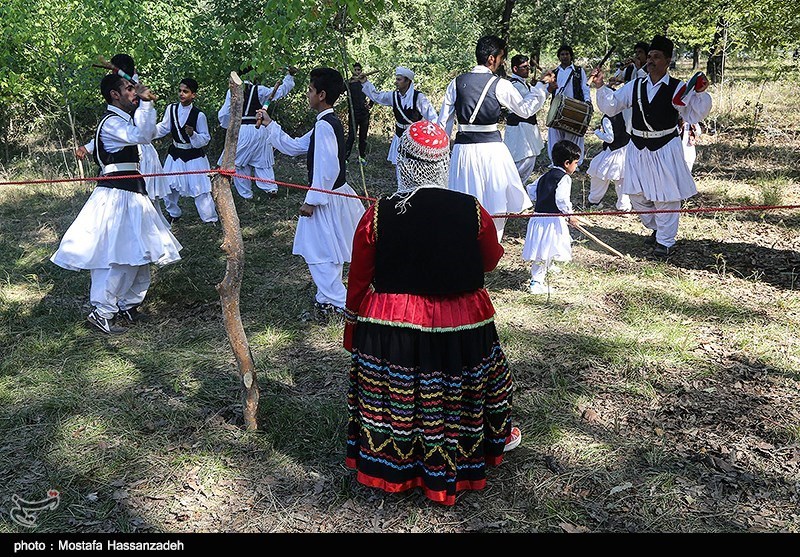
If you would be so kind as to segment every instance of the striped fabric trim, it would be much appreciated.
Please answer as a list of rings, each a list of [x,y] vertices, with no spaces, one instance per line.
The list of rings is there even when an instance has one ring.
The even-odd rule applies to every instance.
[[[359,316],[358,322],[367,322],[382,325],[419,330],[425,332],[441,333],[461,331],[480,328],[494,321],[494,317],[475,323],[471,324],[460,325],[455,327],[427,327],[411,323],[404,322],[383,320],[369,317],[363,317]]]

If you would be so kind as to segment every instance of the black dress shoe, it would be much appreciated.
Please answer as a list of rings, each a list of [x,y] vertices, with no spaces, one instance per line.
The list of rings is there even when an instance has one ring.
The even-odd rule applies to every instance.
[[[170,224],[174,224],[178,222],[179,221],[181,217],[179,216],[177,217],[169,216],[168,215],[167,220]]]
[[[653,255],[657,257],[665,258],[671,255],[673,250],[669,247],[664,246],[658,243],[657,242],[653,250]]]
[[[652,234],[645,239],[644,242],[647,245],[655,245],[656,243],[656,231],[653,231]]]

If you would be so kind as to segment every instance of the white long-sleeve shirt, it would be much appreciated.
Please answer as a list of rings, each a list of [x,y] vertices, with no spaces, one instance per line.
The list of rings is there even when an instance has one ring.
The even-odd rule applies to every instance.
[[[601,127],[594,131],[595,136],[605,143],[613,143],[614,139],[614,133],[612,124],[610,119],[604,115],[601,121]]]
[[[231,98],[230,89],[226,93],[225,102],[218,112],[218,117],[221,127],[228,129],[230,121],[230,110]],[[278,88],[272,100],[275,101],[285,96],[294,88],[295,84],[294,78],[291,74],[287,74]],[[262,105],[266,102],[273,88],[260,85],[258,85],[258,98]],[[246,81],[245,84],[253,84],[250,82]]]
[[[152,101],[140,101],[139,105],[134,114],[133,120],[130,115],[122,110],[111,105],[107,105],[106,109],[118,114],[130,122],[133,129],[128,137],[128,131],[123,135],[116,135],[118,132],[119,123],[110,124],[111,119],[103,127],[103,131],[101,137],[107,151],[112,152],[118,151],[125,146],[132,144],[149,144],[155,136],[146,141],[127,141],[127,138],[136,138],[140,139],[144,137],[143,130],[137,130],[140,120],[144,126],[150,125],[150,119],[155,126],[157,115]],[[91,140],[83,146],[89,154],[93,154],[95,147],[94,135]],[[115,138],[111,138],[111,144],[115,148],[111,148],[106,140],[106,128],[110,125],[111,130],[116,130],[110,133],[115,134]],[[145,111],[140,117],[139,113],[140,111]],[[116,142],[119,138],[123,143]]]
[[[373,83],[366,81],[362,86],[363,93],[374,102],[384,106],[393,106],[393,99],[396,91],[389,91],[383,92],[376,89]],[[433,122],[437,121],[437,114],[426,95],[420,91],[417,98],[417,108],[424,119]],[[405,109],[411,109],[413,104],[413,97],[415,90],[414,86],[412,82],[407,91],[400,96],[400,104]]]
[[[156,131],[156,112],[151,101],[140,101],[139,106],[132,117],[126,112],[112,105],[107,105],[107,110],[113,112],[122,118],[110,117],[104,123],[100,132],[100,139],[106,151],[111,152],[116,152],[130,145],[149,144],[154,139]],[[91,153],[94,151],[94,139],[89,143],[92,147]]]
[[[283,131],[277,122],[271,121],[266,129],[269,134],[269,139],[275,149],[287,155],[294,156],[306,154],[309,149],[312,132],[315,140],[313,173],[310,187],[325,190],[332,190],[339,175],[338,143],[333,129],[327,121],[321,119],[326,115],[334,111],[330,108],[319,113],[316,118],[314,129],[298,138],[293,138]],[[327,204],[331,196],[323,192],[308,190],[305,199],[305,203],[316,206]]]
[[[193,134],[189,137],[190,143],[194,148],[202,148],[210,142],[211,138],[205,114],[201,110],[198,115],[197,124]],[[156,138],[161,138],[171,133],[172,119],[172,111],[169,106],[161,120],[156,127]],[[178,104],[178,128],[182,128],[185,124],[192,109],[193,104],[186,106]]]
[[[599,110],[609,116],[613,116],[633,106],[633,92],[638,80],[628,82],[619,89],[615,91],[605,85],[596,91],[596,100]],[[676,109],[686,123],[695,124],[707,117],[711,110],[712,104],[711,96],[706,92],[698,93],[693,88],[683,100],[685,106],[677,105],[673,102],[672,106]],[[668,85],[670,77],[668,72],[654,84],[650,75],[645,80],[645,89],[648,100],[651,102],[661,87]],[[677,86],[676,91],[686,84],[682,80]]]
[[[591,94],[584,68],[571,65],[566,68],[559,66],[556,78],[557,87],[556,94],[561,93],[570,98],[578,98],[573,88],[573,72],[579,72],[583,94],[583,98],[585,102],[591,102]]]
[[[537,83],[527,95],[522,95],[508,79],[498,79],[495,91],[495,95],[499,103],[522,118],[527,118],[533,115],[541,109],[547,99],[547,86],[543,83]],[[455,119],[456,82],[454,78],[448,85],[439,114],[438,123],[444,128],[448,135],[452,133],[453,126]],[[486,66],[478,65],[471,70],[472,73],[493,73]]]

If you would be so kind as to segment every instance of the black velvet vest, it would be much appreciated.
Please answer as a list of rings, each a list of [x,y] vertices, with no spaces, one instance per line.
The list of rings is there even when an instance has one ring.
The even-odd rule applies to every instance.
[[[167,106],[167,110],[171,112],[171,136],[174,142],[186,144],[190,144],[190,139],[179,125],[178,118],[178,109],[179,103],[173,103]],[[171,144],[167,152],[175,160],[180,160],[187,162],[205,156],[204,148],[180,149]],[[196,130],[200,110],[193,105],[186,120],[185,126],[190,126]]]
[[[480,225],[478,202],[473,196],[441,188],[423,188],[414,193],[406,205],[406,210],[400,215],[396,206],[397,198],[381,198],[376,205],[375,229],[377,234],[375,269],[373,286],[376,292],[405,293],[424,295],[446,295],[472,291],[484,287],[483,263],[478,240]]]
[[[455,113],[459,125],[467,125],[487,83],[491,78],[495,78],[488,91],[473,122],[476,125],[486,125],[497,124],[501,117],[501,106],[496,97],[496,88],[499,78],[490,73],[482,73],[470,72],[457,76],[456,83]],[[481,132],[472,132],[458,130],[454,143],[461,144],[467,144],[493,142],[499,142],[503,140],[499,131]]]
[[[140,163],[140,157],[137,145],[128,145],[119,151],[111,153],[106,150],[101,138],[101,128],[109,118],[121,117],[113,111],[106,110],[95,135],[95,143],[94,158],[99,166],[123,163]],[[143,177],[112,180],[99,180],[96,186],[120,189],[147,195],[146,185]],[[105,176],[139,175],[141,173],[132,169],[107,173]]]
[[[537,183],[537,197],[534,210],[537,213],[551,213],[560,214],[561,210],[556,206],[555,196],[558,184],[562,178],[566,175],[566,171],[561,168],[552,168],[539,179]]]
[[[580,101],[586,102],[582,86],[582,74],[581,70],[573,65],[572,68],[572,82],[573,98]],[[556,78],[557,78],[559,71],[563,69],[559,66],[554,72]],[[558,92],[558,88],[553,94],[554,97]]]
[[[517,126],[520,122],[535,125],[538,123],[535,114],[527,118],[522,118],[509,110],[506,119],[506,126]],[[524,81],[514,76],[508,79],[513,82],[515,81],[521,83],[527,87],[528,91],[530,91],[530,87]]]
[[[613,141],[611,143],[603,142],[603,149],[616,150],[625,146],[630,142],[630,136],[627,131],[623,114],[620,113],[612,117],[605,116],[603,117],[610,120],[614,137]]]
[[[256,121],[256,111],[262,108],[258,93],[258,85],[254,84],[246,83],[244,87],[243,96],[244,98],[241,125],[255,125]]]
[[[412,97],[412,104],[411,109],[403,108],[401,104],[399,91],[395,91],[393,95],[393,113],[396,120],[395,135],[401,137],[405,131],[405,127],[400,127],[401,125],[406,126],[410,125],[409,120],[413,123],[422,120],[422,115],[417,106],[419,91],[414,90]]]
[[[652,104],[648,99],[643,86],[644,80],[650,78],[638,78],[634,83],[634,88],[632,98],[632,126],[633,130],[649,131],[643,120],[642,112],[639,107],[639,98],[641,97],[642,108],[644,112],[644,117],[655,131],[675,129],[674,133],[658,138],[643,138],[631,133],[631,140],[639,150],[646,147],[653,152],[662,147],[679,134],[677,129],[679,114],[672,104],[672,99],[679,83],[678,79],[670,77],[668,84],[662,84],[653,99]]]
[[[346,172],[345,143],[343,125],[335,113],[331,112],[320,118],[331,125],[336,137],[338,149],[339,173],[332,189],[336,189],[342,186],[346,181]],[[313,176],[314,160],[315,142],[316,122],[310,138],[309,148],[307,154],[308,183],[309,187],[313,185]]]

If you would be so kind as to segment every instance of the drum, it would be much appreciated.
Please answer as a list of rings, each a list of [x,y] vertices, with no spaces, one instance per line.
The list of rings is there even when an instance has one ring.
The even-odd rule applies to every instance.
[[[546,125],[550,127],[581,136],[585,135],[588,129],[593,112],[592,104],[574,99],[561,94],[557,94],[552,98],[547,117]]]

